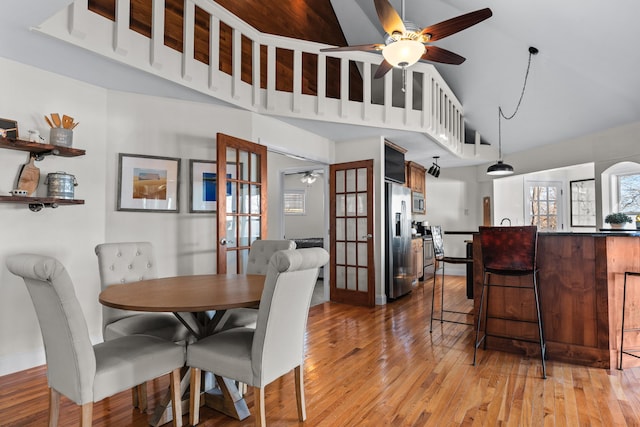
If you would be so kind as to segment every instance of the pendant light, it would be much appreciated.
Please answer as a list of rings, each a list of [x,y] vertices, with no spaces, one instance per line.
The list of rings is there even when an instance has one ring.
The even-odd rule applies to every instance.
[[[508,117],[504,115],[500,106],[498,108],[498,140],[499,156],[498,161],[487,169],[487,174],[494,176],[501,176],[513,174],[514,170],[512,166],[503,162],[501,144],[501,119],[510,120],[514,118],[520,106],[523,99],[530,69],[532,56],[537,54],[540,51],[534,47],[529,47],[529,56],[528,63],[521,95],[514,112]]]
[[[429,168],[428,173],[436,178],[438,178],[440,174],[440,167],[437,163],[439,156],[433,156],[434,160],[431,167]]]

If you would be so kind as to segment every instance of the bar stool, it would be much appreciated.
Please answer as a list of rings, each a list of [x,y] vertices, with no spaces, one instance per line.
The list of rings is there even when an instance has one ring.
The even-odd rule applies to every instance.
[[[623,296],[622,309],[620,351],[619,359],[618,364],[618,369],[622,371],[622,362],[623,354],[627,354],[636,358],[640,358],[640,355],[636,354],[636,353],[640,352],[640,349],[634,350],[629,350],[625,351],[623,346],[624,342],[624,336],[625,332],[640,331],[640,327],[628,328],[625,329],[625,310],[626,306],[627,284],[627,277],[630,276],[640,277],[640,272],[625,272],[624,277]]]
[[[473,365],[475,366],[478,346],[484,343],[483,349],[486,349],[486,337],[490,336],[507,339],[535,343],[539,343],[542,365],[542,377],[546,379],[546,368],[545,364],[546,350],[540,306],[540,301],[537,281],[538,271],[536,262],[537,248],[537,226],[503,227],[488,227],[480,226],[479,232],[482,251],[483,273],[483,285],[481,294],[474,352]],[[512,317],[489,316],[490,291],[491,287],[530,289],[534,292],[536,320],[529,320]],[[511,322],[517,322],[537,324],[538,330],[538,340],[501,334],[492,334],[487,332],[487,319],[499,319]],[[490,283],[493,275],[498,276],[531,276],[532,282],[530,286]],[[484,335],[480,337],[481,324],[483,320],[483,312],[485,293],[486,293],[486,306],[484,313]]]
[[[435,258],[438,263],[442,263],[441,287],[440,317],[434,317],[434,306],[437,271],[437,265],[434,272],[432,294],[430,328],[430,333],[433,329],[433,320],[438,320],[442,323],[444,322],[468,325],[472,326],[473,323],[444,319],[444,313],[451,313],[465,315],[470,315],[471,313],[444,309],[444,287],[445,265],[446,263],[455,264],[472,264],[474,259],[458,257],[448,257],[444,255],[444,248],[441,227],[439,226],[432,226],[431,231],[433,242]]]

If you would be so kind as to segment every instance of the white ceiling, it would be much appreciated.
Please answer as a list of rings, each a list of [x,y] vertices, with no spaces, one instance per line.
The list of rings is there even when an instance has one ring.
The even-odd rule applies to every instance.
[[[534,1],[486,0],[481,2],[460,0],[405,0],[405,17],[421,28],[480,8],[491,7],[494,16],[477,25],[435,43],[468,58],[461,66],[435,64],[463,105],[468,126],[480,132],[483,140],[497,145],[498,131],[497,109],[499,104],[507,115],[513,112],[521,92],[527,64],[529,46],[536,46],[541,52],[533,58],[526,93],[518,114],[513,120],[502,123],[503,152],[507,155],[541,145],[562,141],[640,120],[640,53],[633,43],[640,39],[640,26],[636,22],[640,13],[640,2],[636,0],[616,0],[612,2],[589,0],[538,0]],[[3,24],[0,28],[0,56],[35,66],[108,88],[206,102],[218,102],[209,97],[109,61],[29,30],[68,4],[71,0],[2,0]],[[372,0],[331,0],[349,44],[380,43],[383,39]],[[474,163],[458,161],[422,135],[395,131],[384,135],[409,149],[407,157],[429,166],[433,155],[444,156],[439,162],[443,167]],[[324,136],[337,140],[379,135],[382,130],[310,121],[287,120]],[[400,14],[403,0],[390,0]]]
[[[618,0],[611,2],[588,0],[546,0],[524,1],[502,0],[467,1],[462,0],[405,0],[405,19],[422,28],[462,14],[488,7],[494,12],[491,18],[434,44],[464,56],[468,60],[459,66],[436,64],[437,68],[463,105],[467,125],[481,134],[482,139],[496,145],[498,140],[498,105],[507,116],[513,113],[521,93],[529,55],[528,48],[533,45],[541,52],[533,58],[525,95],[518,113],[512,121],[502,121],[502,136],[503,152],[507,154],[526,150],[533,147],[562,141],[640,120],[640,53],[634,43],[640,39],[640,26],[637,22],[640,12],[640,3],[636,0]],[[381,43],[383,37],[372,0],[356,0],[352,2],[331,0],[349,44]],[[390,0],[398,13],[402,13],[402,0]]]

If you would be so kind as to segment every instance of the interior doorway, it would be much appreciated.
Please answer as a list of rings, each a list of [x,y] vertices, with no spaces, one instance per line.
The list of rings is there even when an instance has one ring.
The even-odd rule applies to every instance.
[[[328,164],[285,154],[279,152],[269,151],[269,162],[270,176],[274,178],[271,183],[268,193],[270,217],[268,238],[294,240],[298,248],[311,247],[322,247],[329,252],[328,229]],[[312,305],[329,300],[329,276],[330,266],[321,268],[319,280],[312,298]]]

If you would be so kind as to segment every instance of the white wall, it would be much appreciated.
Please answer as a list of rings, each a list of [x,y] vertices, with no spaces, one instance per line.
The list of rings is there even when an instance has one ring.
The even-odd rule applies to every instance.
[[[202,274],[215,272],[215,214],[188,214],[188,159],[215,160],[215,134],[221,132],[252,141],[264,140],[285,148],[305,146],[302,150],[329,162],[333,153],[333,142],[274,119],[232,108],[107,90],[6,60],[0,58],[0,117],[18,120],[22,136],[29,129],[39,129],[43,135],[49,134],[42,116],[55,112],[70,114],[81,123],[74,132],[74,146],[87,150],[86,156],[75,158],[48,157],[38,164],[42,172],[41,183],[48,172],[65,171],[77,177],[76,197],[85,200],[85,205],[46,209],[38,213],[30,212],[25,205],[0,204],[2,245],[0,251],[0,375],[45,363],[39,326],[24,284],[3,267],[6,255],[18,252],[35,252],[57,256],[70,272],[94,342],[101,341],[101,307],[97,301],[100,286],[94,247],[101,242],[148,240],[154,244],[159,275]],[[116,210],[119,152],[181,158],[180,213],[128,212]],[[14,185],[20,166],[28,160],[28,153],[3,149],[0,158],[0,193],[8,194]],[[280,192],[269,192],[268,204],[279,205],[279,198],[271,199]],[[275,183],[279,171],[269,169],[269,175]],[[37,194],[46,195],[46,189],[41,185]]]
[[[317,237],[325,238],[325,221],[324,188],[325,174],[319,176],[314,184],[310,185],[305,184],[300,181],[302,174],[290,174],[285,176],[284,181],[284,188],[287,189],[305,191],[305,215],[284,215],[284,237],[288,239]]]
[[[24,205],[1,203],[0,208],[0,234],[2,238],[0,249],[0,375],[45,363],[40,332],[32,304],[23,281],[10,273],[5,267],[5,258],[11,254],[29,252],[55,256],[68,268],[87,320],[91,337],[94,341],[101,340],[100,307],[98,300],[99,284],[94,246],[104,240],[105,230],[105,158],[107,139],[107,91],[102,89],[0,58],[0,117],[17,120],[21,137],[27,137],[29,129],[35,129],[48,138],[48,129],[43,116],[56,112],[72,116],[80,123],[74,131],[73,146],[87,151],[85,156],[73,158],[49,156],[35,165],[40,168],[41,176],[37,195],[46,197],[47,189],[43,183],[48,172],[63,171],[75,175],[79,185],[75,189],[75,198],[86,200],[84,205],[62,206],[56,209],[48,208],[36,213],[31,211]],[[20,166],[28,161],[29,153],[10,150],[0,150],[0,193],[6,195],[14,187]]]
[[[604,226],[602,210],[602,185],[601,174],[611,166],[622,161],[629,161],[640,162],[640,121],[614,128],[601,132],[540,147],[527,151],[505,156],[504,162],[513,165],[518,174],[522,174],[594,162],[594,173],[596,188],[596,199],[598,203],[596,207],[596,223],[598,228]],[[491,179],[485,174],[487,165],[477,168],[476,172],[479,181],[486,181]]]
[[[283,174],[301,170],[316,169],[323,169],[327,166],[321,163],[302,160],[285,155],[269,151],[268,156],[269,173],[268,179],[269,185],[268,228],[269,238],[278,239],[284,238],[287,234],[285,230],[285,225],[286,219],[283,214],[282,203]],[[321,219],[323,224],[322,228],[317,236],[306,235],[302,237],[323,237],[328,240],[328,232],[325,226],[325,217],[328,213],[327,208],[323,203],[327,189],[327,174],[319,177],[314,185],[313,203],[320,211],[314,213]],[[317,196],[318,200],[314,200]]]
[[[486,174],[487,165],[459,168],[443,169],[439,179],[427,179],[427,218],[431,224],[444,223],[444,229],[458,229],[455,223],[451,225],[450,219],[461,220],[458,194],[452,193],[456,187],[449,180],[454,180],[462,191],[467,191],[471,214],[462,221],[469,229],[475,230],[482,222],[482,198],[489,196],[492,201],[492,216],[495,222],[499,222],[502,217],[510,217],[514,224],[524,222],[523,192],[525,176],[529,174],[533,177],[543,177],[538,172],[570,167],[579,164],[578,168],[563,169],[562,178],[567,184],[571,180],[594,177],[596,184],[596,201],[603,200],[601,174],[613,165],[623,161],[629,161],[640,163],[640,121],[605,131],[511,155],[505,157],[504,162],[513,165],[517,175],[506,178],[497,178],[493,189],[494,179]],[[603,226],[602,204],[598,203],[596,209],[597,216],[596,220],[597,228]],[[450,246],[445,239],[445,246],[448,253]],[[569,209],[567,204],[565,212]]]
[[[441,175],[437,178],[427,174],[426,181],[426,212],[424,216],[430,225],[440,225],[444,231],[476,231],[478,226],[482,221],[481,215],[482,209],[481,203],[478,199],[480,184],[475,181],[475,168],[449,168],[451,169],[441,169]],[[471,234],[465,235],[458,235],[444,234],[443,240],[446,256],[461,257],[466,256],[466,247],[465,240],[471,239]],[[447,265],[447,274],[458,275],[466,274],[465,265]]]
[[[203,274],[215,272],[216,254],[215,246],[216,226],[216,214],[188,213],[189,159],[204,160],[216,160],[216,133],[223,133],[246,139],[251,139],[251,114],[235,109],[212,105],[112,91],[108,97],[109,142],[106,156],[108,188],[105,193],[107,209],[105,239],[110,242],[135,240],[150,241],[155,248],[159,276],[179,274]],[[181,158],[180,210],[179,214],[116,211],[116,207],[119,153],[130,153]]]

